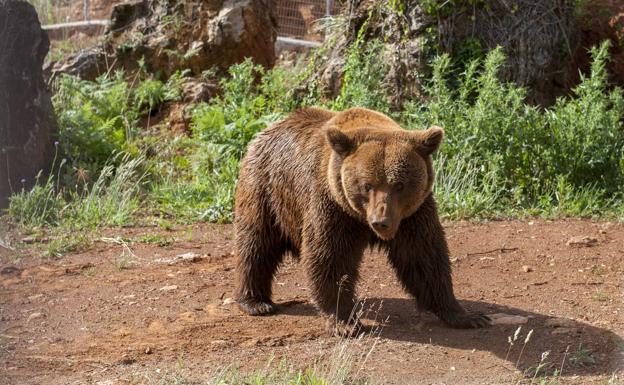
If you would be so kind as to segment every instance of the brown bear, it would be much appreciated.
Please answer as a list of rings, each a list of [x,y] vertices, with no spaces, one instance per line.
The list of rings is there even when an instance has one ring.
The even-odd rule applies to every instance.
[[[265,315],[273,312],[277,306],[271,301],[273,277],[285,254],[290,252],[295,259],[302,259],[307,269],[314,301],[321,312],[329,317],[330,332],[340,335],[349,334],[357,324],[350,317],[354,302],[354,291],[364,250],[368,247],[376,247],[387,252],[389,260],[405,290],[415,298],[419,309],[432,311],[449,326],[457,328],[476,328],[486,326],[490,318],[482,314],[465,311],[454,297],[447,245],[432,193],[434,177],[431,155],[439,146],[443,137],[443,130],[436,126],[423,131],[407,131],[384,114],[361,108],[354,108],[337,113],[315,108],[308,108],[295,112],[258,135],[251,143],[242,161],[235,199],[235,224],[238,283],[237,301],[242,310],[252,315]]]

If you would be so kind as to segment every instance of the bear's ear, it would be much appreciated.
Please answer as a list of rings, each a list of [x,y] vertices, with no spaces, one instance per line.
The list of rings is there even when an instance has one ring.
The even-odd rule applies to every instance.
[[[437,126],[430,126],[426,131],[421,132],[420,145],[420,149],[427,155],[431,154],[436,151],[439,147],[443,139],[444,135],[444,131],[441,127]]]
[[[333,127],[329,127],[326,132],[327,141],[335,152],[342,156],[345,156],[352,152],[355,146],[355,144],[352,139],[338,129]]]

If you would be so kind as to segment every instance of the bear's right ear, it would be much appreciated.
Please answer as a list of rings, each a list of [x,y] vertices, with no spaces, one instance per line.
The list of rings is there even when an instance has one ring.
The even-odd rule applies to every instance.
[[[330,145],[334,151],[343,157],[351,153],[355,145],[352,139],[342,132],[336,128],[331,127],[327,129],[326,134],[327,140]]]

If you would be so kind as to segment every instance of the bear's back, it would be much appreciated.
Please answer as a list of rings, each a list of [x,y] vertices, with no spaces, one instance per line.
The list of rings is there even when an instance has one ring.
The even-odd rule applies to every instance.
[[[322,171],[326,164],[324,152],[329,150],[326,145],[325,136],[323,127],[336,113],[316,108],[308,108],[295,112],[261,132],[250,144],[246,154],[241,163],[241,170],[236,193],[236,200],[242,199],[244,195],[253,196],[252,200],[265,204],[265,209],[271,213],[276,223],[295,245],[299,245],[302,219],[310,205],[310,200],[320,197],[327,188]]]

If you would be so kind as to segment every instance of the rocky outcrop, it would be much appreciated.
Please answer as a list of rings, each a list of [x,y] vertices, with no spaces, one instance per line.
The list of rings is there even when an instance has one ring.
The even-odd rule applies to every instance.
[[[42,72],[42,65],[49,48],[49,39],[41,27],[35,10],[28,2],[16,0],[0,0],[0,25],[2,29],[0,33],[0,208],[8,206],[8,198],[13,192],[32,187],[38,172],[49,168],[54,154],[54,139],[58,131],[49,92],[44,84]]]
[[[273,0],[216,0],[194,1],[166,0],[142,0],[118,5],[112,9],[111,23],[102,46],[92,49],[90,54],[81,60],[76,57],[54,66],[52,73],[72,73],[88,80],[112,68],[136,69],[140,60],[148,71],[168,77],[177,70],[190,69],[192,75],[198,75],[208,69],[222,71],[250,56],[254,62],[269,68],[276,62],[274,47],[277,35],[277,25]]]
[[[569,81],[576,71],[566,67],[577,45],[577,29],[575,16],[576,2],[555,0],[519,0],[509,4],[503,1],[489,0],[474,2],[438,2],[439,9],[432,6],[435,2],[430,2],[428,10],[417,1],[401,1],[395,8],[370,0],[350,0],[343,11],[346,18],[344,29],[333,35],[326,43],[327,54],[317,71],[312,75],[310,82],[320,85],[320,92],[330,99],[340,92],[347,49],[360,35],[364,40],[377,39],[384,45],[385,56],[382,62],[389,67],[384,86],[392,91],[392,104],[399,107],[404,101],[421,97],[421,80],[429,77],[428,60],[437,52],[448,52],[455,62],[478,57],[499,45],[509,58],[501,74],[504,78],[527,88],[529,100],[536,104],[547,105],[553,102],[556,96],[566,92],[569,88]]]

